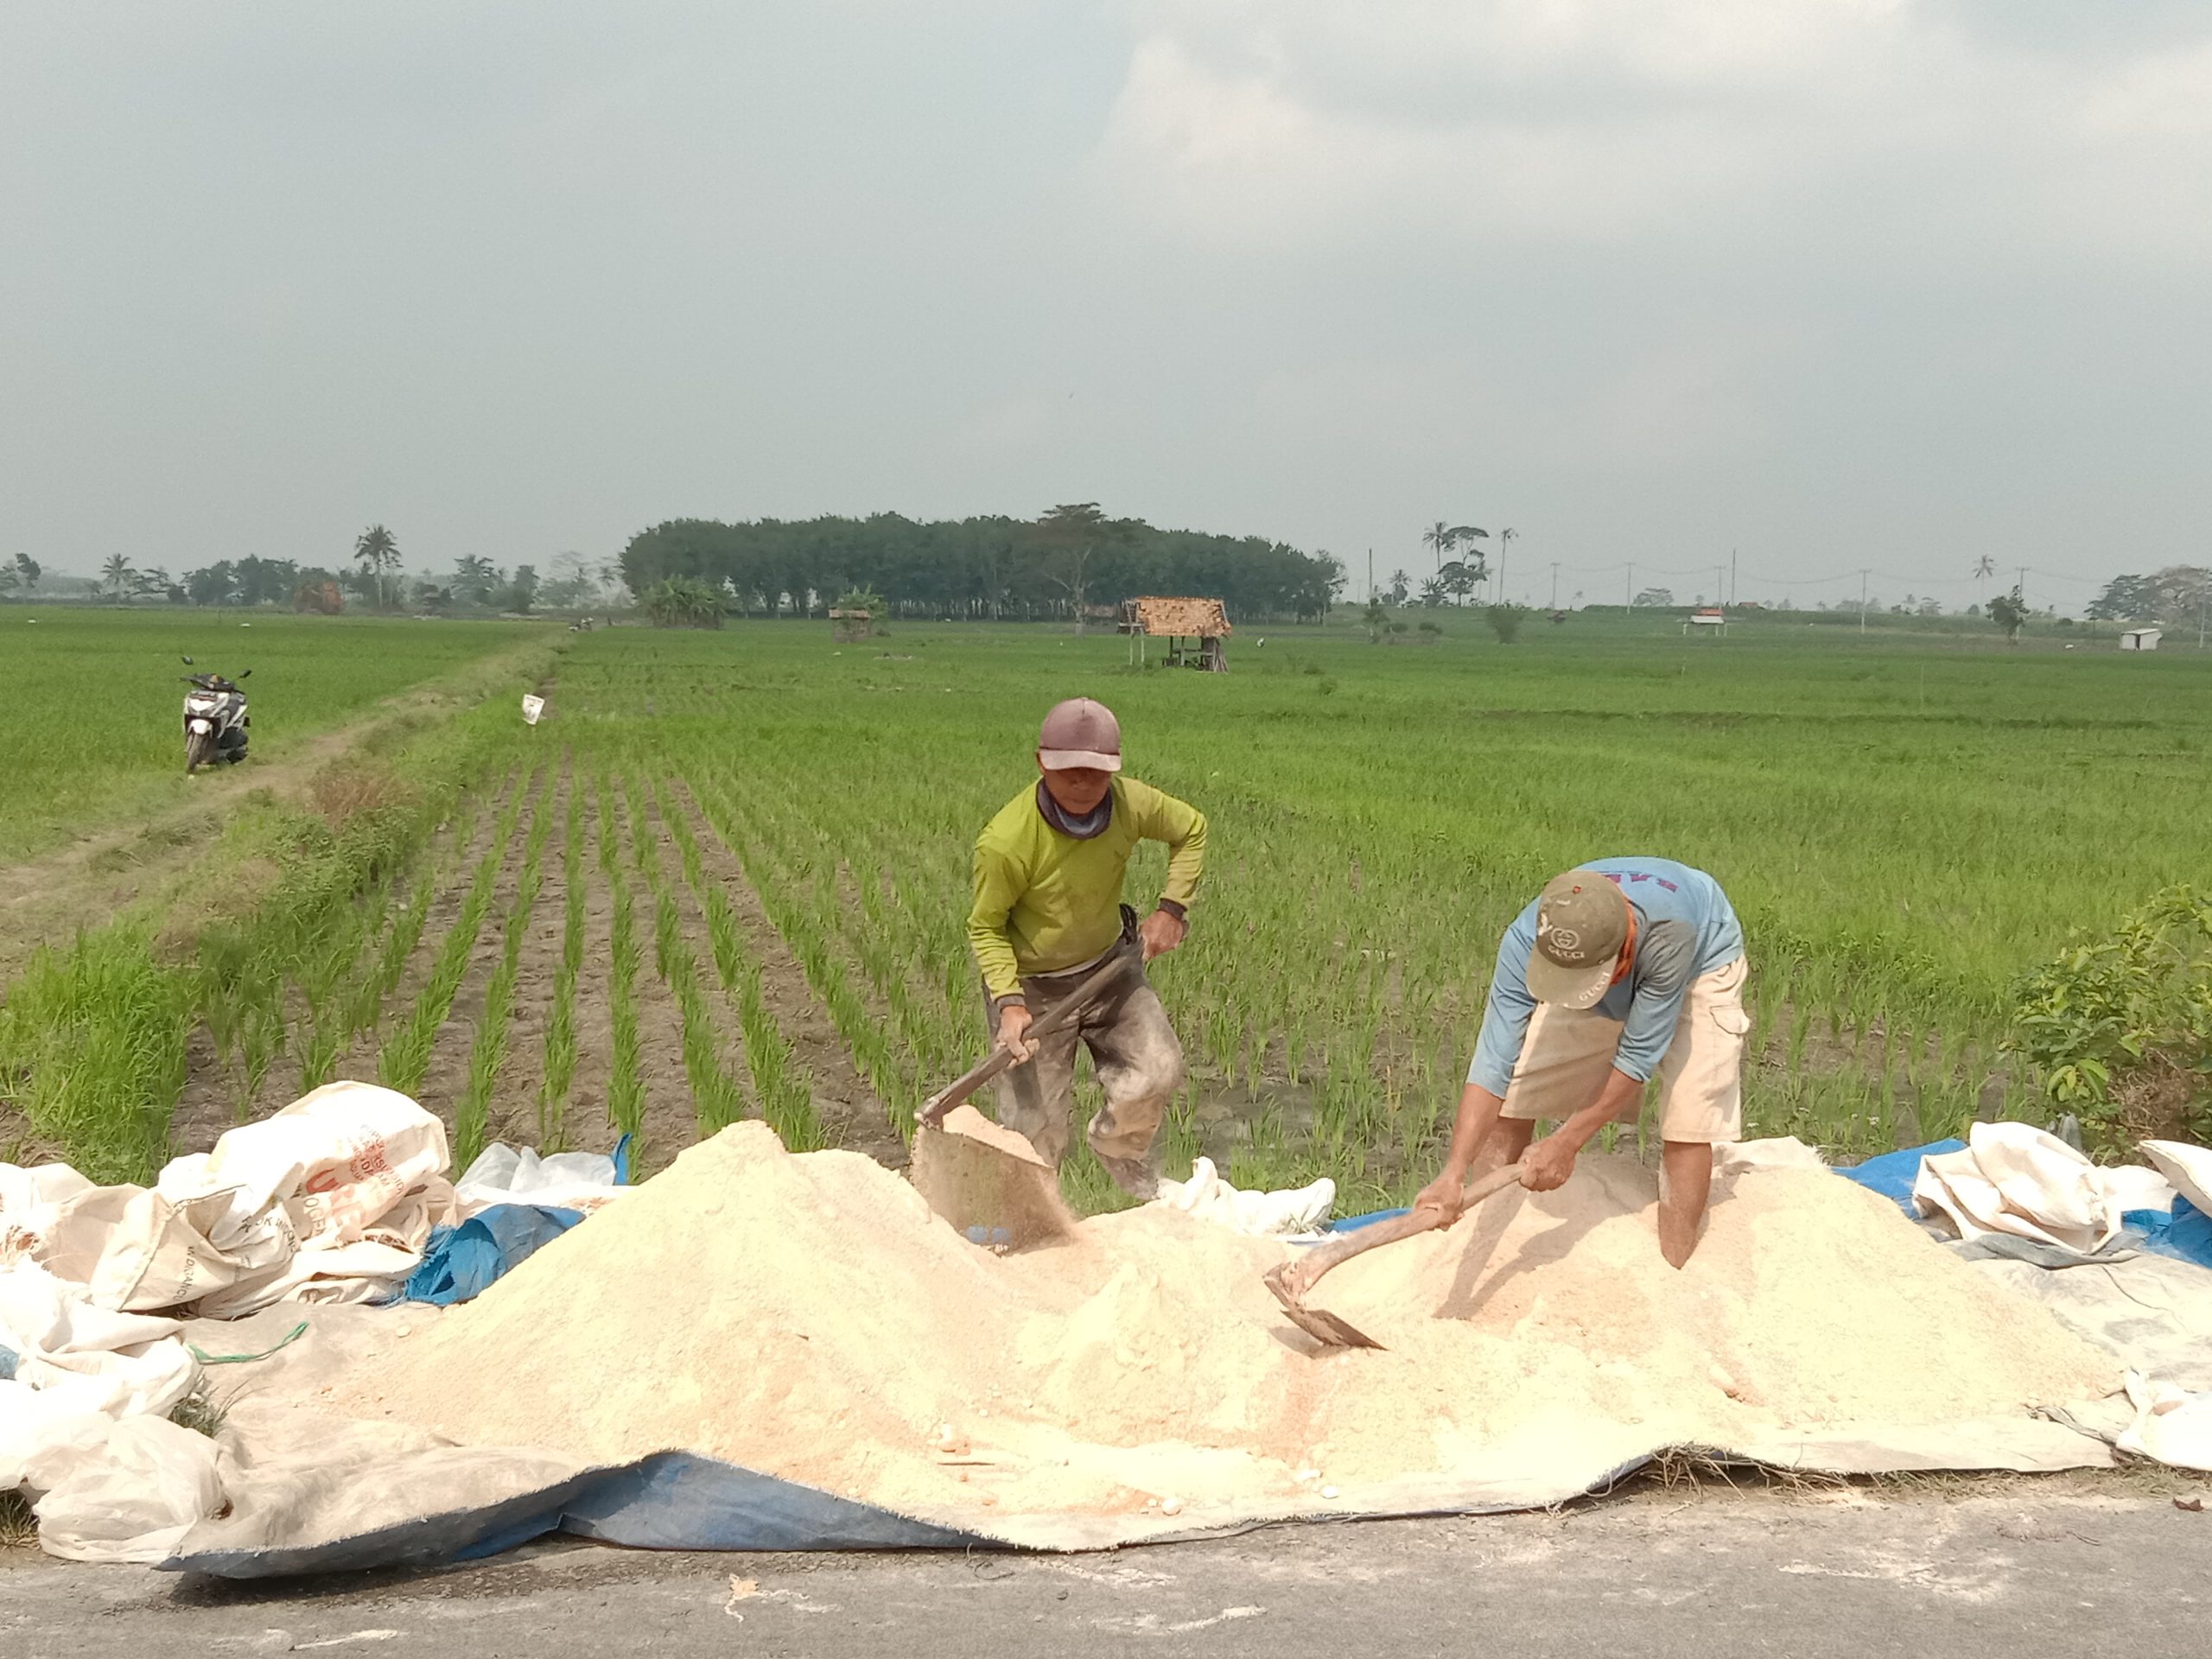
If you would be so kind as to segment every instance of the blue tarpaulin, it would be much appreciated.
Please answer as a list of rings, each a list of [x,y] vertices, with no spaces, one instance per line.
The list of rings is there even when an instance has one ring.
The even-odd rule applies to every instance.
[[[1835,1167],[1834,1173],[1891,1199],[1909,1214],[1916,1215],[1910,1194],[1923,1158],[1966,1149],[1966,1141],[1952,1139],[1869,1158],[1857,1166]]]
[[[492,1556],[549,1534],[565,1533],[631,1548],[740,1551],[1007,1548],[1006,1541],[906,1517],[885,1509],[689,1452],[653,1453],[632,1463],[588,1471],[555,1485],[496,1503],[419,1517],[339,1540],[292,1547],[213,1548],[181,1554],[160,1563],[161,1569],[239,1580],[425,1565]]]
[[[454,1227],[433,1230],[421,1264],[407,1280],[397,1300],[446,1306],[473,1299],[498,1279],[583,1217],[576,1210],[518,1204],[494,1205]]]

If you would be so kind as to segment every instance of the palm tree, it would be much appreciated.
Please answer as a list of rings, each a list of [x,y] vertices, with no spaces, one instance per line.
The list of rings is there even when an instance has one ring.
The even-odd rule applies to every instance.
[[[1487,531],[1472,526],[1450,526],[1440,520],[1423,532],[1421,538],[1423,544],[1432,549],[1435,554],[1440,571],[1449,555],[1460,542],[1475,537],[1487,537]]]
[[[107,559],[103,568],[103,579],[111,597],[119,600],[128,595],[133,588],[137,574],[124,555],[118,553]]]
[[[384,577],[387,569],[396,567],[399,560],[395,537],[383,525],[378,524],[371,526],[357,538],[354,554],[374,580],[377,600],[381,606],[385,601]]]
[[[1974,576],[1976,580],[1985,580],[1995,575],[1995,566],[1991,556],[1984,555],[1978,559],[1973,573]]]

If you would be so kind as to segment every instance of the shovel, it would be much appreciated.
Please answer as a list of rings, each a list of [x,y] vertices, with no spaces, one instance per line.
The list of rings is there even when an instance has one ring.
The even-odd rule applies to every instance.
[[[1373,1249],[1445,1225],[1440,1211],[1414,1209],[1402,1215],[1357,1230],[1270,1269],[1263,1279],[1291,1321],[1326,1347],[1382,1349],[1382,1345],[1337,1314],[1305,1306],[1304,1298],[1321,1277],[1346,1261]],[[1522,1166],[1516,1162],[1471,1181],[1462,1189],[1462,1217],[1484,1199],[1518,1181]]]
[[[1077,1223],[1059,1192],[1057,1171],[1018,1133],[992,1122],[966,1102],[971,1095],[1016,1064],[1009,1050],[995,1047],[992,1054],[929,1098],[918,1113],[909,1179],[933,1211],[976,1242],[998,1250],[1021,1249],[1070,1236]],[[1030,1039],[1048,1036],[1072,1021],[1128,969],[1132,956],[1119,953],[1083,981],[1067,998],[1029,1027]]]

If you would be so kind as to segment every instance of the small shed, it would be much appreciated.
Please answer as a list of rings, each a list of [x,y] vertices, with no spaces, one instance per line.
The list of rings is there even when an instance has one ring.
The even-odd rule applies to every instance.
[[[1171,666],[1185,666],[1213,672],[1227,672],[1224,639],[1232,631],[1222,601],[1214,598],[1145,596],[1124,601],[1120,630],[1131,637],[1132,662],[1141,665],[1146,659],[1146,639],[1157,637],[1167,639],[1166,662]]]
[[[2158,650],[2163,630],[2155,626],[2126,631],[2120,635],[2120,649],[2123,651],[2153,651]]]
[[[1685,620],[1681,630],[1685,636],[1695,629],[1710,629],[1724,637],[1728,621],[1724,609],[1716,607],[1702,608],[1694,612]]]
[[[832,608],[829,613],[833,626],[833,643],[861,643],[871,638],[873,616],[871,610]]]

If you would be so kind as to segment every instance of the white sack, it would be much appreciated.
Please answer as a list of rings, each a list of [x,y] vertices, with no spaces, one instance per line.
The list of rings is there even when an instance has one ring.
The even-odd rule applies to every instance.
[[[275,1202],[283,1201],[302,1249],[355,1242],[415,1188],[447,1170],[448,1159],[444,1127],[436,1116],[397,1091],[355,1081],[340,1081],[318,1088],[270,1118],[226,1131],[211,1154],[177,1159],[162,1171],[156,1190],[175,1200],[227,1191],[232,1225],[249,1229]],[[207,1236],[220,1247],[230,1242],[218,1230]]]
[[[2150,1382],[2142,1373],[2130,1370],[2125,1378],[2128,1398],[2137,1409],[2135,1420],[2116,1441],[2120,1448],[2174,1466],[2212,1471],[2212,1392],[2190,1393],[2172,1384]]]
[[[108,1424],[104,1441],[48,1459],[39,1482],[46,1490],[35,1505],[41,1547],[50,1554],[76,1560],[151,1563],[166,1559],[194,1524],[221,1510],[223,1499],[214,1441],[160,1417],[139,1416]]]
[[[2175,1141],[2144,1141],[2141,1148],[2176,1191],[2202,1213],[2212,1214],[2212,1150]]]
[[[179,1337],[176,1321],[106,1309],[92,1301],[84,1287],[62,1281],[35,1263],[20,1261],[0,1273],[0,1344],[16,1353],[16,1383],[53,1396],[42,1408],[52,1412],[60,1402],[75,1412],[112,1415],[168,1412],[189,1392],[198,1375],[197,1364]]]
[[[1210,1159],[1197,1158],[1187,1182],[1160,1181],[1156,1201],[1198,1218],[1246,1236],[1264,1236],[1309,1232],[1328,1216],[1337,1194],[1333,1181],[1325,1177],[1304,1188],[1268,1192],[1238,1191],[1220,1176]]]
[[[36,1260],[43,1251],[60,1204],[92,1186],[91,1182],[69,1166],[57,1163],[26,1167],[0,1162],[0,1268],[25,1256]]]
[[[543,1156],[530,1149],[518,1150],[498,1141],[486,1147],[461,1176],[455,1186],[460,1218],[464,1220],[498,1205],[516,1202],[590,1212],[634,1189],[616,1185],[615,1160],[605,1154],[574,1152]]]
[[[1911,1193],[1923,1216],[1943,1216],[1966,1240],[1996,1232],[2031,1239],[2083,1255],[2093,1255],[2110,1243],[2119,1230],[2121,1211],[2101,1172],[2082,1154],[2053,1135],[2022,1122],[1973,1124],[1966,1149],[1923,1158]]]

